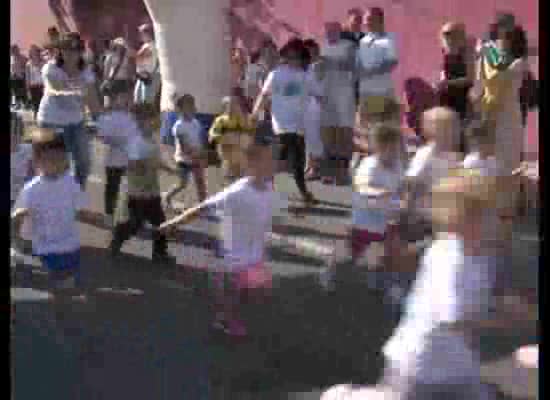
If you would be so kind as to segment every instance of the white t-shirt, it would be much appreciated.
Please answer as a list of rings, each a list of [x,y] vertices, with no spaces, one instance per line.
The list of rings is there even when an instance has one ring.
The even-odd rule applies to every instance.
[[[29,86],[42,86],[43,84],[42,71],[42,65],[36,65],[32,62],[28,61],[26,65],[26,81]]]
[[[378,66],[384,62],[392,60],[397,60],[397,52],[395,44],[395,40],[393,34],[387,33],[383,35],[367,33],[360,42],[357,54],[358,69],[365,68],[370,68]],[[378,75],[368,78],[360,78],[360,93],[362,96],[375,95],[388,95],[393,93],[394,89],[391,72]]]
[[[271,110],[273,127],[275,134],[292,133],[303,133],[304,121],[304,114],[307,100],[310,91],[306,72],[300,69],[294,69],[286,65],[282,65],[269,73],[262,90],[265,95],[271,95]]]
[[[71,124],[77,124],[83,121],[84,117],[84,106],[81,96],[59,96],[51,94],[51,81],[63,82],[69,89],[74,83],[78,86],[89,85],[93,83],[95,79],[93,72],[88,68],[84,69],[76,80],[70,79],[64,70],[56,66],[55,62],[53,61],[44,65],[42,71],[42,75],[45,86],[44,95],[41,101],[37,117],[38,123],[43,123],[63,126]]]
[[[125,111],[120,111],[116,110],[102,115],[98,120],[97,124],[98,134],[108,146],[108,150],[104,160],[105,167],[119,167],[117,168],[127,167],[128,163],[128,151],[127,147],[128,141],[132,138],[140,135],[140,131],[136,121],[132,115]]]
[[[199,152],[203,147],[202,134],[203,130],[202,126],[198,120],[194,118],[189,121],[186,120],[182,117],[180,117],[173,126],[172,131],[172,135],[174,136],[176,145],[174,157],[176,162],[184,162],[189,163],[192,161],[190,157],[183,153],[182,145],[188,148]]]
[[[415,376],[420,382],[430,384],[459,382],[469,378],[474,379],[480,375],[480,356],[470,349],[461,335],[437,327],[442,323],[450,323],[466,320],[488,317],[491,291],[491,269],[487,257],[465,257],[462,240],[455,235],[448,234],[437,239],[427,251],[423,258],[416,280],[408,297],[405,314],[394,333],[383,349],[385,357],[406,376]]]
[[[31,237],[34,255],[41,255],[65,253],[77,250],[80,246],[80,238],[78,225],[75,212],[87,206],[89,199],[69,172],[59,177],[53,178],[38,176],[25,185],[16,203],[15,208],[29,209],[32,229]]]
[[[24,181],[27,177],[32,160],[32,145],[28,144],[18,144],[16,151],[10,154],[11,183],[11,194],[10,198],[11,202],[14,202],[19,194],[24,185]]]
[[[137,73],[141,73],[145,72],[151,74],[156,70],[158,73],[158,55],[156,47],[154,41],[149,43],[145,43],[140,50],[144,49],[148,49],[151,51],[152,55],[149,57],[141,59],[136,65]]]
[[[368,199],[368,195],[353,191],[352,200],[352,223],[354,228],[364,229],[370,232],[383,234],[386,230],[388,215],[389,212],[393,211],[399,206],[395,199],[387,204],[376,204]],[[354,180],[360,177],[363,181],[368,179],[369,185],[385,189],[397,193],[403,177],[403,169],[400,162],[397,162],[393,169],[389,169],[383,166],[376,155],[363,159],[355,171]]]
[[[431,205],[429,191],[433,185],[437,184],[439,180],[447,176],[452,168],[460,166],[460,162],[453,154],[443,155],[435,155],[435,144],[428,144],[419,148],[410,162],[406,174],[406,178],[414,178],[414,181],[424,186],[425,192],[419,194],[419,198],[415,205],[419,210],[423,210],[429,213]]]
[[[273,191],[271,185],[267,185],[264,191],[257,190],[252,183],[252,179],[246,176],[204,202],[206,206],[220,212],[222,220],[222,233],[225,254],[226,266],[233,271],[252,266],[263,260],[266,239],[266,235],[271,229],[273,206]]]
[[[472,152],[464,159],[463,164],[464,168],[479,170],[482,176],[493,177],[498,176],[498,166],[495,157],[489,157],[482,159],[479,152]],[[498,235],[499,218],[497,209],[493,207],[492,208],[488,208],[483,217],[483,237],[489,241],[489,244],[493,244]]]

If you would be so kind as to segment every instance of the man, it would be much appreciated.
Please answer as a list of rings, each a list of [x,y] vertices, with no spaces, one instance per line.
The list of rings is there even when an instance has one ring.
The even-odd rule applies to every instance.
[[[393,36],[385,32],[383,9],[376,7],[371,7],[365,15],[365,21],[368,33],[360,40],[357,56],[357,67],[359,82],[359,88],[360,104],[359,109],[360,119],[359,123],[362,132],[366,131],[368,119],[374,120],[376,116],[384,113],[384,108],[394,96],[394,86],[391,75],[398,63],[397,54]]]
[[[360,41],[366,34],[362,32],[363,18],[363,11],[357,8],[352,8],[347,12],[348,19],[345,25],[345,29],[341,33],[341,39],[353,41],[358,47]]]

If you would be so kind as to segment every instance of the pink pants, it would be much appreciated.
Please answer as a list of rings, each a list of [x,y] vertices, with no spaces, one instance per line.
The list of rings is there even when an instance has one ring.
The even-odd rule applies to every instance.
[[[370,232],[367,230],[352,228],[351,233],[350,245],[353,259],[361,256],[371,243],[376,242],[383,242],[385,238],[384,234]]]

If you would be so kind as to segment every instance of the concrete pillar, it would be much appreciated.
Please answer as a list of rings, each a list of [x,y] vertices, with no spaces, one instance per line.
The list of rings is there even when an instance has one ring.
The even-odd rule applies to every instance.
[[[195,96],[199,111],[205,113],[214,113],[219,111],[221,98],[230,92],[230,37],[226,14],[230,0],[143,0],[153,22],[160,64],[160,69],[163,79],[162,84],[161,111],[173,110],[172,97],[175,91],[179,95],[189,93]]]

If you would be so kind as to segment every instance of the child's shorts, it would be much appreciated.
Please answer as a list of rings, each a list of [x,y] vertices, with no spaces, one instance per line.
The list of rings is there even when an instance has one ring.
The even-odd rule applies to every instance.
[[[43,266],[48,270],[49,276],[49,282],[52,289],[73,289],[81,285],[80,266],[80,250],[67,253],[56,253],[39,256]]]
[[[352,253],[352,258],[360,257],[365,251],[371,243],[376,242],[383,242],[385,239],[385,235],[378,233],[370,232],[367,230],[362,229],[352,228],[351,232],[350,245]]]
[[[234,274],[233,278],[236,288],[240,290],[253,289],[272,289],[272,275],[270,270],[266,268],[263,262],[260,262]]]

